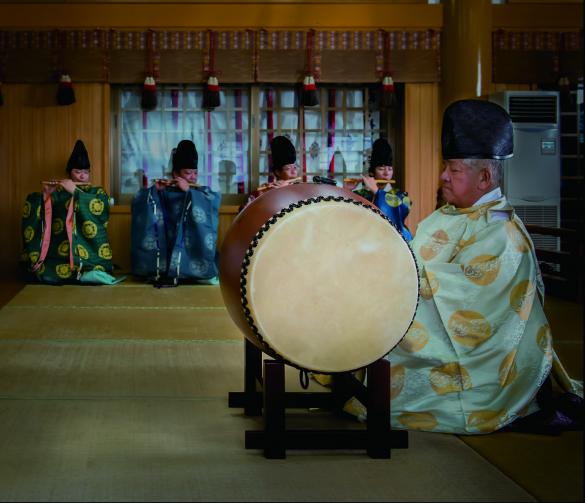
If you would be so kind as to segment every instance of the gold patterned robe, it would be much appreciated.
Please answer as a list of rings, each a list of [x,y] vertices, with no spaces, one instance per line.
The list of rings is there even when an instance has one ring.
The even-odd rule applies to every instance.
[[[550,329],[543,310],[543,285],[532,242],[524,226],[504,197],[468,209],[458,209],[448,205],[437,210],[421,223],[411,244],[418,263],[421,283],[419,304],[413,324],[401,342],[388,356],[392,366],[391,418],[393,427],[464,434],[487,433],[501,428],[515,419],[538,410],[534,397],[551,368],[552,353]]]

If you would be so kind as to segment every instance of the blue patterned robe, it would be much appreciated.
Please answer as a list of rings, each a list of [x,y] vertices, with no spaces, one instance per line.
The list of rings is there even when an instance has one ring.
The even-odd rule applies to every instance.
[[[154,187],[139,190],[132,203],[132,241],[131,245],[132,271],[135,275],[157,280],[161,278],[173,280],[176,284],[179,280],[190,280],[206,282],[213,281],[218,274],[216,245],[221,194],[206,187],[191,188],[187,193],[171,186],[160,192]]]
[[[357,194],[376,205],[380,210],[397,228],[409,243],[412,239],[412,234],[406,226],[405,221],[409,213],[410,209],[412,203],[407,193],[393,188],[388,191],[380,189],[374,194],[368,189],[363,188],[353,191]]]

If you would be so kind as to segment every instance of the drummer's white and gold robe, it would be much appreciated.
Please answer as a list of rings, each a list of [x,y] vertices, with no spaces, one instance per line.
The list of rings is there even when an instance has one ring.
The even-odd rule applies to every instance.
[[[538,410],[535,400],[536,393],[550,371],[552,357],[551,332],[543,310],[543,285],[532,242],[525,228],[503,196],[493,201],[466,209],[457,209],[449,205],[437,210],[421,223],[411,244],[418,264],[421,283],[419,303],[413,324],[401,342],[388,356],[391,363],[391,418],[393,427],[465,434],[487,433],[501,428],[515,419]]]

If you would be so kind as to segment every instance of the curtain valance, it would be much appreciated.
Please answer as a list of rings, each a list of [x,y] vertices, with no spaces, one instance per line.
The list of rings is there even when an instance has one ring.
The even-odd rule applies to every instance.
[[[523,31],[509,31],[499,30],[494,32],[492,36],[493,46],[493,82],[498,83],[557,83],[560,77],[566,77],[575,83],[583,74],[583,31],[561,32]]]
[[[211,39],[214,35],[214,69],[221,83],[250,83],[255,82],[300,83],[309,65],[317,81],[342,83],[381,82],[385,68],[389,67],[396,82],[434,82],[439,80],[440,62],[440,32],[432,30],[418,31],[392,31],[380,30],[312,31],[312,37],[308,37],[308,31],[279,31],[257,30],[221,31],[150,30],[130,31],[87,30],[0,31],[0,78],[5,82],[55,82],[62,71],[69,73],[74,82],[142,83],[148,68],[153,68],[157,81],[165,83],[202,83],[209,71]],[[311,41],[311,51],[307,51],[307,40]],[[307,53],[311,54],[311,66],[307,60]]]

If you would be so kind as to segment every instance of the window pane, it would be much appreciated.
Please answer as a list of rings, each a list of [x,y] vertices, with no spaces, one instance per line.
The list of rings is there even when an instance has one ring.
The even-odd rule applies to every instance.
[[[260,115],[260,128],[263,129],[267,129],[268,127],[268,119],[269,115],[272,115],[272,112],[262,112]],[[271,128],[273,127],[273,123],[271,123]]]
[[[140,109],[141,93],[136,90],[126,90],[121,93],[120,100],[120,104],[122,108],[126,109],[133,108]]]
[[[330,121],[328,125],[330,129],[343,129],[344,127],[344,121],[343,112],[335,112],[334,119],[335,123],[331,122],[333,113],[331,111],[330,116],[328,113],[328,121]]]
[[[375,130],[380,129],[380,112],[378,111],[371,111],[368,115],[368,123],[366,124],[366,128],[369,129]]]
[[[360,89],[361,90],[357,90],[348,89],[346,92],[346,106],[349,108],[362,108],[364,103],[363,99],[364,91]]]
[[[161,106],[166,109],[174,108],[175,109],[183,109],[183,92],[179,89],[168,89],[170,90],[165,90],[159,93],[159,100],[161,100]]]
[[[310,130],[321,129],[321,111],[313,111],[305,110],[304,115],[305,129]]]
[[[354,129],[364,131],[364,114],[362,111],[358,112],[351,112],[346,112],[347,122],[347,129]]]
[[[288,89],[286,90],[281,90],[280,95],[280,108],[297,108],[298,106],[297,94],[294,89]]]
[[[211,118],[211,124],[212,130],[227,130],[231,125],[233,130],[233,124],[228,123],[229,119],[228,115],[217,110],[216,110],[210,114]]]
[[[276,89],[272,88],[265,88],[260,91],[259,101],[259,105],[261,109],[274,108],[276,103],[277,98],[276,93]]]
[[[143,113],[142,128],[148,130],[160,132],[162,129],[162,125],[161,114],[158,110],[151,112]]]
[[[206,121],[205,112],[198,111],[200,112],[191,112],[185,113],[184,117],[185,121],[183,130],[185,134],[190,134],[203,131],[206,129]]]
[[[187,99],[186,104],[187,109],[196,110],[202,110],[202,105],[203,95],[201,89],[189,89],[186,94]]]
[[[142,129],[142,122],[143,112],[129,111],[131,112],[123,112],[122,117],[122,127],[127,130],[132,130],[137,131]]]
[[[279,114],[280,116],[280,130],[296,130],[298,127],[298,115],[296,110],[294,111],[283,111]]]

